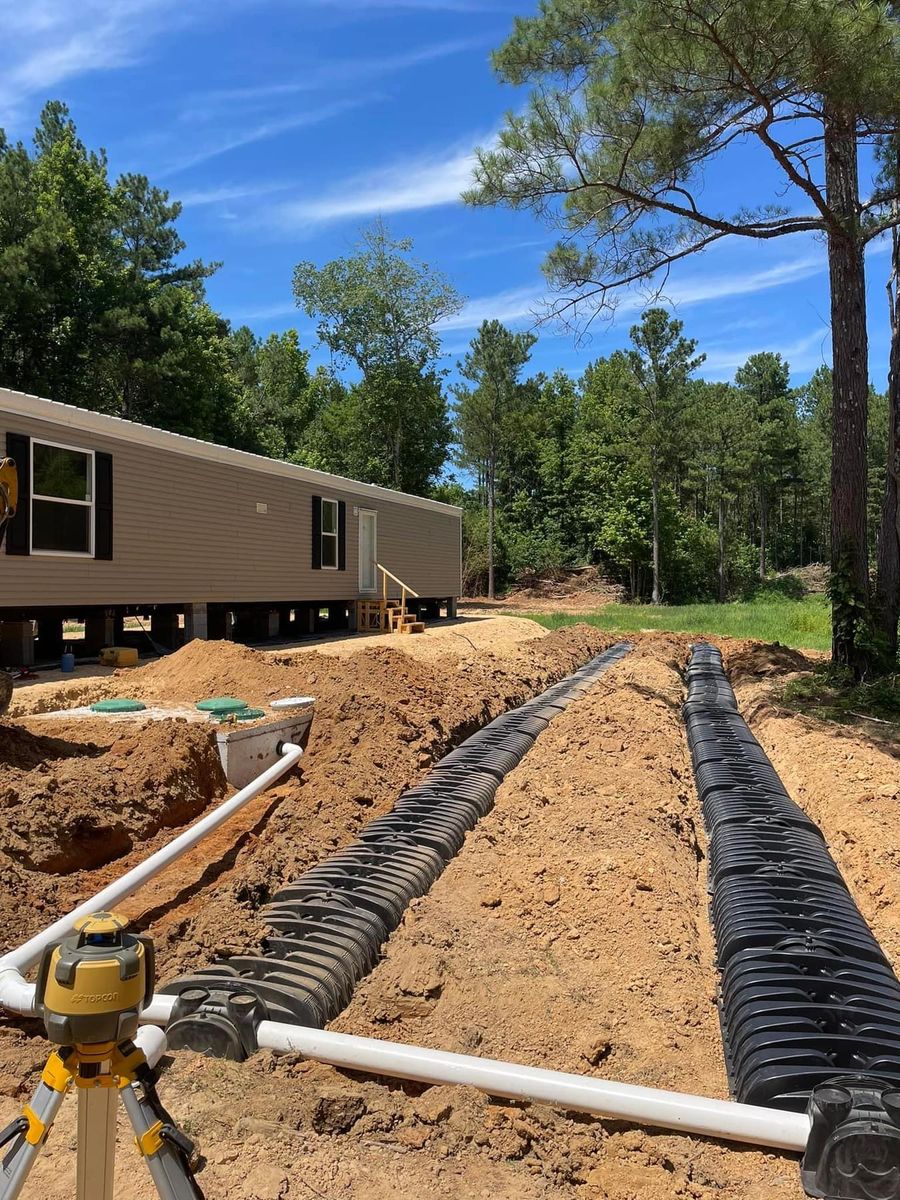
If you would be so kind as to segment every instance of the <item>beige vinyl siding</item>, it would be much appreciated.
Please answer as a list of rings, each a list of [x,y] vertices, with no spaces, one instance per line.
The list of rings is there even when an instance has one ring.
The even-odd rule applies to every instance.
[[[0,555],[3,582],[2,607],[30,607],[214,602],[237,603],[352,599],[358,597],[358,507],[378,512],[378,555],[381,562],[423,597],[443,598],[460,594],[460,518],[458,512],[420,506],[363,491],[354,492],[349,481],[320,482],[270,473],[266,469],[206,460],[191,453],[192,441],[183,438],[184,454],[2,410],[4,393],[0,390],[0,450],[9,431],[113,455],[113,559],[43,556]],[[335,498],[346,502],[346,570],[312,570],[312,495]],[[127,432],[128,424],[114,423]]]

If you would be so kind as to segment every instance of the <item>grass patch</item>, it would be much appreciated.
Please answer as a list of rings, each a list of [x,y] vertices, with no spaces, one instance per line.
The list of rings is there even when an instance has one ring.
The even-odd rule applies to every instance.
[[[831,645],[830,607],[826,597],[816,596],[795,600],[770,594],[750,601],[721,604],[695,604],[679,606],[661,606],[630,604],[610,604],[594,612],[583,614],[543,614],[523,613],[551,630],[579,622],[588,623],[609,631],[624,632],[655,631],[682,632],[700,635],[717,635],[781,643],[797,649],[829,650]]]
[[[870,682],[856,683],[849,672],[828,664],[824,664],[813,671],[789,682],[782,692],[782,702],[797,711],[824,720],[841,724],[864,725],[870,733],[895,734],[900,731],[900,674],[881,677]]]

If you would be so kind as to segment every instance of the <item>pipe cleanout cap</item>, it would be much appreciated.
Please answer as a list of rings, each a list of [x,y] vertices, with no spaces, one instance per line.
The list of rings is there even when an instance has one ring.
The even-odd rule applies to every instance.
[[[811,1129],[801,1165],[801,1180],[807,1196],[832,1200],[898,1200],[900,1196],[900,1090],[871,1077],[846,1075],[824,1082],[812,1090],[807,1111],[811,1121]]]

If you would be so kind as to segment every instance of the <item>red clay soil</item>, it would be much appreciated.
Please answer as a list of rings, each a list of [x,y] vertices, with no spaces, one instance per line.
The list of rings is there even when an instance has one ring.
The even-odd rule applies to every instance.
[[[253,913],[266,896],[336,846],[351,840],[362,821],[385,809],[446,750],[484,722],[569,672],[613,639],[583,627],[559,632],[499,659],[488,653],[470,661],[452,657],[420,663],[400,651],[383,648],[363,649],[351,658],[336,658],[308,652],[273,657],[229,642],[194,642],[177,653],[142,668],[91,682],[92,699],[120,695],[177,703],[230,692],[257,704],[280,695],[311,694],[318,700],[304,771],[262,797],[201,852],[174,866],[155,884],[151,906],[161,971],[170,973],[203,962],[212,951],[255,945],[261,935]],[[0,761],[5,766],[0,798],[6,813],[0,832],[0,927],[6,943],[14,943],[133,865],[226,792],[210,729],[178,722],[121,724],[25,717],[0,727]],[[40,710],[85,700],[83,682],[39,692]],[[210,893],[222,873],[227,877],[210,906]],[[19,710],[27,706],[27,695],[17,694]],[[263,819],[265,836],[252,835]]]
[[[679,714],[684,639],[654,637],[552,724],[498,794],[498,801],[428,896],[417,902],[388,945],[386,957],[334,1027],[718,1096],[727,1095],[714,1003],[715,980],[703,889],[702,838]],[[787,1158],[566,1115],[547,1107],[496,1103],[461,1088],[422,1088],[354,1077],[322,1066],[262,1055],[243,1065],[180,1056],[162,1082],[164,1097],[200,1140],[206,1163],[200,1178],[209,1200],[321,1197],[521,1197],[796,1197],[796,1165]],[[372,674],[375,664],[356,664],[357,704],[382,705],[380,725],[327,708],[310,752],[305,786],[289,785],[260,837],[240,852],[225,884],[152,924],[169,965],[194,963],[241,941],[234,929],[256,936],[252,904],[387,803],[465,721],[467,699],[496,711],[498,689],[512,702],[524,693],[511,664],[470,665],[458,687],[434,666],[404,705]],[[532,689],[604,644],[551,637],[519,658],[532,670]],[[64,1195],[74,1117],[70,1106],[59,1141],[42,1159],[33,1181],[48,1200]],[[14,1090],[44,1044],[11,1031],[5,1040],[0,1090]],[[123,1144],[120,1195],[129,1200],[148,1194]],[[347,797],[351,767],[366,778],[367,806]],[[319,688],[344,662],[313,667]],[[417,704],[434,719],[423,729]]]
[[[679,710],[688,637],[652,635],[550,726],[498,793],[496,807],[479,825],[429,894],[416,902],[334,1028],[712,1096],[728,1096],[715,1003],[716,978],[705,898],[705,843]],[[570,1115],[546,1106],[492,1101],[466,1089],[402,1085],[263,1054],[239,1065],[179,1053],[160,1083],[164,1100],[199,1142],[205,1161],[199,1179],[209,1200],[447,1198],[625,1200],[798,1200],[802,1195],[794,1157]],[[162,977],[208,962],[212,954],[257,945],[256,908],[277,886],[352,837],[361,822],[389,807],[402,787],[477,725],[568,672],[613,639],[575,626],[510,654],[413,661],[399,651],[366,649],[348,659],[306,653],[273,659],[229,644],[187,648],[179,656],[102,683],[102,692],[173,701],[232,691],[255,703],[278,694],[312,693],[319,701],[304,773],[259,800],[238,831],[213,843],[208,866],[201,856],[179,863],[140,903],[162,959]],[[897,842],[878,797],[886,766],[862,740],[815,731],[822,742],[804,746],[794,721],[767,713],[753,720],[795,797],[821,820],[861,905],[889,949],[897,931],[886,902],[897,895],[886,868]],[[122,871],[137,852],[95,871],[52,877],[2,859],[28,886],[3,900],[6,928],[27,932],[36,915],[30,886],[42,882],[67,906]],[[0,1123],[15,1115],[47,1050],[36,1028],[17,1022],[0,1029]],[[59,1200],[72,1194],[75,1104],[70,1102],[25,1194]],[[151,1191],[122,1129],[117,1196],[143,1200]],[[842,819],[828,807],[812,756],[828,753],[832,789],[859,796]],[[42,742],[22,769],[54,781],[64,765]],[[744,700],[775,686],[772,675],[737,685]],[[113,747],[80,753],[78,768],[101,767]],[[774,661],[757,649],[758,664],[776,675],[803,663]],[[732,662],[753,661],[746,646],[722,643]],[[857,836],[839,847],[828,822]],[[27,769],[38,750],[49,758]]]

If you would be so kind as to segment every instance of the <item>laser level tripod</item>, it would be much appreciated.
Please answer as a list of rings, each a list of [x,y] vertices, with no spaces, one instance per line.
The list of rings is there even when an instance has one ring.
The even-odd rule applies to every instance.
[[[60,1048],[51,1053],[30,1104],[24,1107],[22,1115],[0,1133],[0,1148],[10,1145],[0,1164],[0,1200],[14,1200],[18,1197],[71,1084],[79,1091],[77,1200],[112,1200],[117,1096],[121,1098],[160,1200],[203,1200],[189,1165],[194,1145],[177,1127],[163,1107],[155,1090],[156,1077],[142,1050],[133,1043],[141,1012],[154,992],[154,958],[151,940],[126,933],[127,922],[113,914],[99,913],[83,919],[61,943],[48,948],[41,961],[37,983],[37,1004],[49,1039]]]

